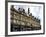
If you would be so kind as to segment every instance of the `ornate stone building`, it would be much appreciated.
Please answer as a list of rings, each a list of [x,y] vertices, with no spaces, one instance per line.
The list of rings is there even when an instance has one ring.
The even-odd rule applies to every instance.
[[[32,13],[29,12],[30,11],[28,7],[28,14],[28,15],[26,14],[24,8],[23,11],[22,10],[21,12],[19,7],[18,12],[14,7],[14,5],[12,5],[10,11],[11,19],[10,17],[11,21],[11,31],[25,31],[36,30],[40,30],[41,29],[40,20],[33,16],[32,17]],[[29,13],[30,13],[31,14],[29,14]]]

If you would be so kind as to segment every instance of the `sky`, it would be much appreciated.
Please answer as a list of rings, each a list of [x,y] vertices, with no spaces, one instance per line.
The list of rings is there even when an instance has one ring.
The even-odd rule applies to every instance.
[[[14,7],[17,11],[19,7],[25,9],[25,12],[28,13],[28,8],[30,8],[30,13],[32,13],[32,16],[37,17],[35,18],[41,19],[41,15],[40,17],[41,11],[40,13],[41,9],[41,6],[32,6],[28,5],[30,6],[26,5],[14,5]]]

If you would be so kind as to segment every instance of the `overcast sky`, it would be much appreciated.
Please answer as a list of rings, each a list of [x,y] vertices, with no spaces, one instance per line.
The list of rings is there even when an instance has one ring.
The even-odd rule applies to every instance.
[[[39,11],[41,11],[41,7],[39,6],[34,6],[22,5],[14,5],[14,7],[17,11],[19,7],[25,9],[25,12],[28,13],[28,8],[30,8],[30,14],[31,12],[33,16],[39,19],[41,19],[41,15],[40,17],[41,12]]]

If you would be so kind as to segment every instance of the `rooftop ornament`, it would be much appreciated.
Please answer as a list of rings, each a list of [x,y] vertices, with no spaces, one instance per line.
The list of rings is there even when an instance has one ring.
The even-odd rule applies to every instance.
[[[15,11],[14,5],[11,5],[11,9],[9,10],[14,11]]]

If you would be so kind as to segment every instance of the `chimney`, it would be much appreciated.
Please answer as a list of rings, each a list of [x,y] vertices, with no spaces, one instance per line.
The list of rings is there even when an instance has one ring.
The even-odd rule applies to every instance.
[[[30,12],[30,8],[28,8],[28,15]]]

